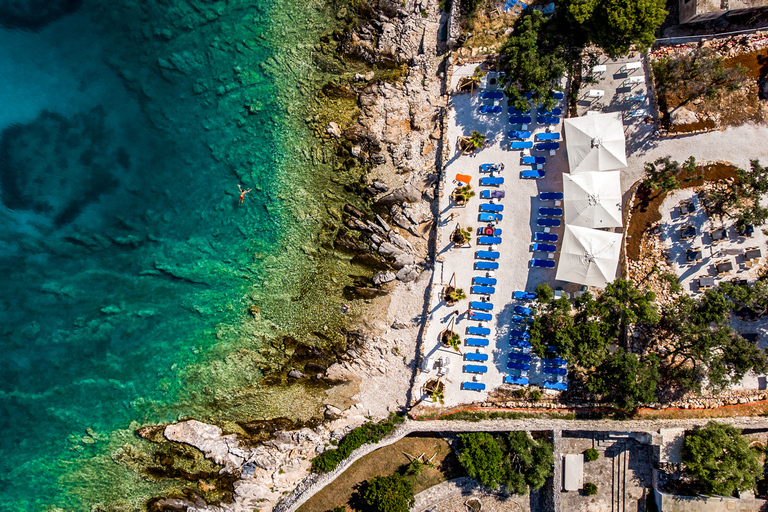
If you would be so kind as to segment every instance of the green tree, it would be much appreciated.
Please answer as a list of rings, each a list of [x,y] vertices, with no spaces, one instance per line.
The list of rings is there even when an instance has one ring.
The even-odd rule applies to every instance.
[[[716,391],[738,382],[750,371],[761,373],[768,370],[768,358],[762,350],[742,337],[729,326],[729,316],[733,303],[727,299],[726,291],[741,297],[748,297],[740,293],[744,290],[731,285],[726,285],[714,290],[708,290],[700,302],[685,295],[677,297],[673,303],[665,307],[661,324],[665,337],[671,341],[672,350],[668,353],[665,364],[670,375],[684,390],[700,392],[703,380],[707,379],[709,388]]]
[[[618,350],[607,358],[603,362],[590,376],[587,386],[590,391],[604,396],[610,400],[619,408],[625,410],[632,410],[641,404],[656,401],[656,394],[659,378],[659,358],[653,353],[642,359],[635,354],[625,352],[622,348]]]
[[[536,286],[536,293],[538,301],[543,304],[550,302],[554,296],[553,292],[550,286],[546,283],[542,283]]]
[[[574,343],[574,320],[571,314],[571,306],[567,299],[562,298],[544,303],[539,313],[534,318],[529,330],[531,344],[535,352],[540,355],[545,355],[548,346],[556,346],[559,353],[568,358],[573,351]]]
[[[668,157],[659,158],[654,163],[648,162],[645,165],[645,171],[646,175],[643,181],[644,185],[653,190],[658,190],[659,195],[665,192],[679,188],[679,183],[678,176],[682,168],[678,162],[672,160]]]
[[[376,476],[366,485],[363,496],[370,509],[377,512],[408,512],[415,502],[413,484],[399,473],[395,473],[386,477]]]
[[[761,476],[763,471],[755,450],[749,448],[747,440],[741,436],[741,431],[727,424],[710,421],[705,427],[686,432],[682,453],[682,459],[686,466],[686,470],[702,487],[705,494],[712,495],[731,496],[738,490],[749,490],[754,488],[757,479]]]
[[[490,489],[495,489],[503,477],[504,473],[502,468],[503,454],[498,444],[489,433],[480,432],[476,433],[458,434],[460,443],[459,450],[459,461],[466,470],[468,475],[478,480],[481,484]]]
[[[527,493],[529,487],[535,490],[541,488],[553,473],[554,458],[553,451],[553,446],[545,441],[535,441],[527,432],[515,431],[498,437],[498,442],[506,456],[503,463],[504,474],[501,481],[510,493],[522,495]]]
[[[547,27],[547,19],[537,9],[525,14],[518,20],[513,34],[507,41],[502,49],[503,64],[511,80],[506,92],[512,103],[521,111],[525,111],[530,107],[523,94],[531,92],[533,104],[542,104],[547,109],[553,108],[556,103],[552,90],[552,82],[562,77],[565,71],[561,48],[553,47],[546,37]]]
[[[604,291],[598,299],[598,305],[602,311],[601,316],[603,321],[613,328],[610,337],[617,337],[621,334],[626,332],[626,328],[631,324],[639,323],[654,324],[658,323],[660,317],[655,303],[656,295],[651,291],[641,291],[636,288],[631,281],[620,278],[607,285]]]
[[[613,58],[627,53],[632,45],[636,45],[643,52],[654,42],[656,30],[660,27],[667,14],[664,0],[566,0],[565,5],[569,17],[578,24],[590,41],[599,46]]]

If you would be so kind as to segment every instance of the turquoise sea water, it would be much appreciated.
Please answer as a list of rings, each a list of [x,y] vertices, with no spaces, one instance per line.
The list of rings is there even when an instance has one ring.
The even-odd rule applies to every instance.
[[[321,153],[303,121],[313,94],[336,69],[317,70],[311,48],[333,20],[325,3],[289,0],[117,2],[85,2],[82,8],[38,31],[0,30],[0,251],[0,510],[90,510],[97,502],[115,510],[139,510],[147,497],[180,490],[187,483],[149,477],[142,469],[151,465],[151,447],[132,432],[139,425],[172,421],[183,416],[239,420],[289,415],[305,420],[317,410],[306,389],[297,386],[265,387],[258,382],[265,372],[279,367],[284,336],[310,343],[335,341],[344,320],[338,309],[341,287],[349,278],[348,264],[323,247],[343,190],[330,181]],[[239,207],[237,184],[252,190]]]

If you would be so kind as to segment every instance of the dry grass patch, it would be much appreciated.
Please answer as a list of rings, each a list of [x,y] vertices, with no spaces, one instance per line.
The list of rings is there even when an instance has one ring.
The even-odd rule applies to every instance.
[[[363,510],[364,506],[359,498],[362,484],[375,476],[388,476],[409,464],[410,460],[403,452],[408,453],[417,457],[424,453],[423,459],[428,459],[436,454],[432,460],[434,468],[427,467],[417,476],[409,474],[405,477],[412,482],[416,494],[441,482],[465,475],[447,442],[439,437],[425,436],[408,436],[392,445],[381,448],[357,461],[336,479],[299,508],[299,512],[325,512],[336,507],[346,507],[346,510]]]

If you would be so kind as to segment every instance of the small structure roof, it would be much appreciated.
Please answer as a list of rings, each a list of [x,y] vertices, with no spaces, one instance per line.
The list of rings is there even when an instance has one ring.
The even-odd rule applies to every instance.
[[[577,491],[583,487],[583,470],[584,458],[583,454],[568,454],[564,456],[564,468],[563,489],[566,491]]]
[[[556,277],[555,279],[581,284],[603,288],[615,279],[621,250],[622,234],[575,226],[566,224]]]
[[[620,171],[608,171],[606,172],[585,172],[574,175],[563,174],[563,182],[565,221],[567,225],[595,228],[609,228],[622,226],[622,201],[620,179]]]

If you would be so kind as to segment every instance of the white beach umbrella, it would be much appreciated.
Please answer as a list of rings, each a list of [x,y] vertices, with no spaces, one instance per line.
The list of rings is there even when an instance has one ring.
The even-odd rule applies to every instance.
[[[556,279],[581,284],[603,288],[615,279],[621,250],[622,234],[575,226],[566,225],[560,255]]]
[[[622,227],[622,198],[620,182],[620,171],[607,171],[605,172],[585,172],[574,175],[563,174],[563,185],[565,224],[569,225],[594,228]]]
[[[564,119],[565,137],[570,174],[591,171],[602,171],[626,168],[625,139],[622,119],[620,111],[613,113],[597,114]]]

